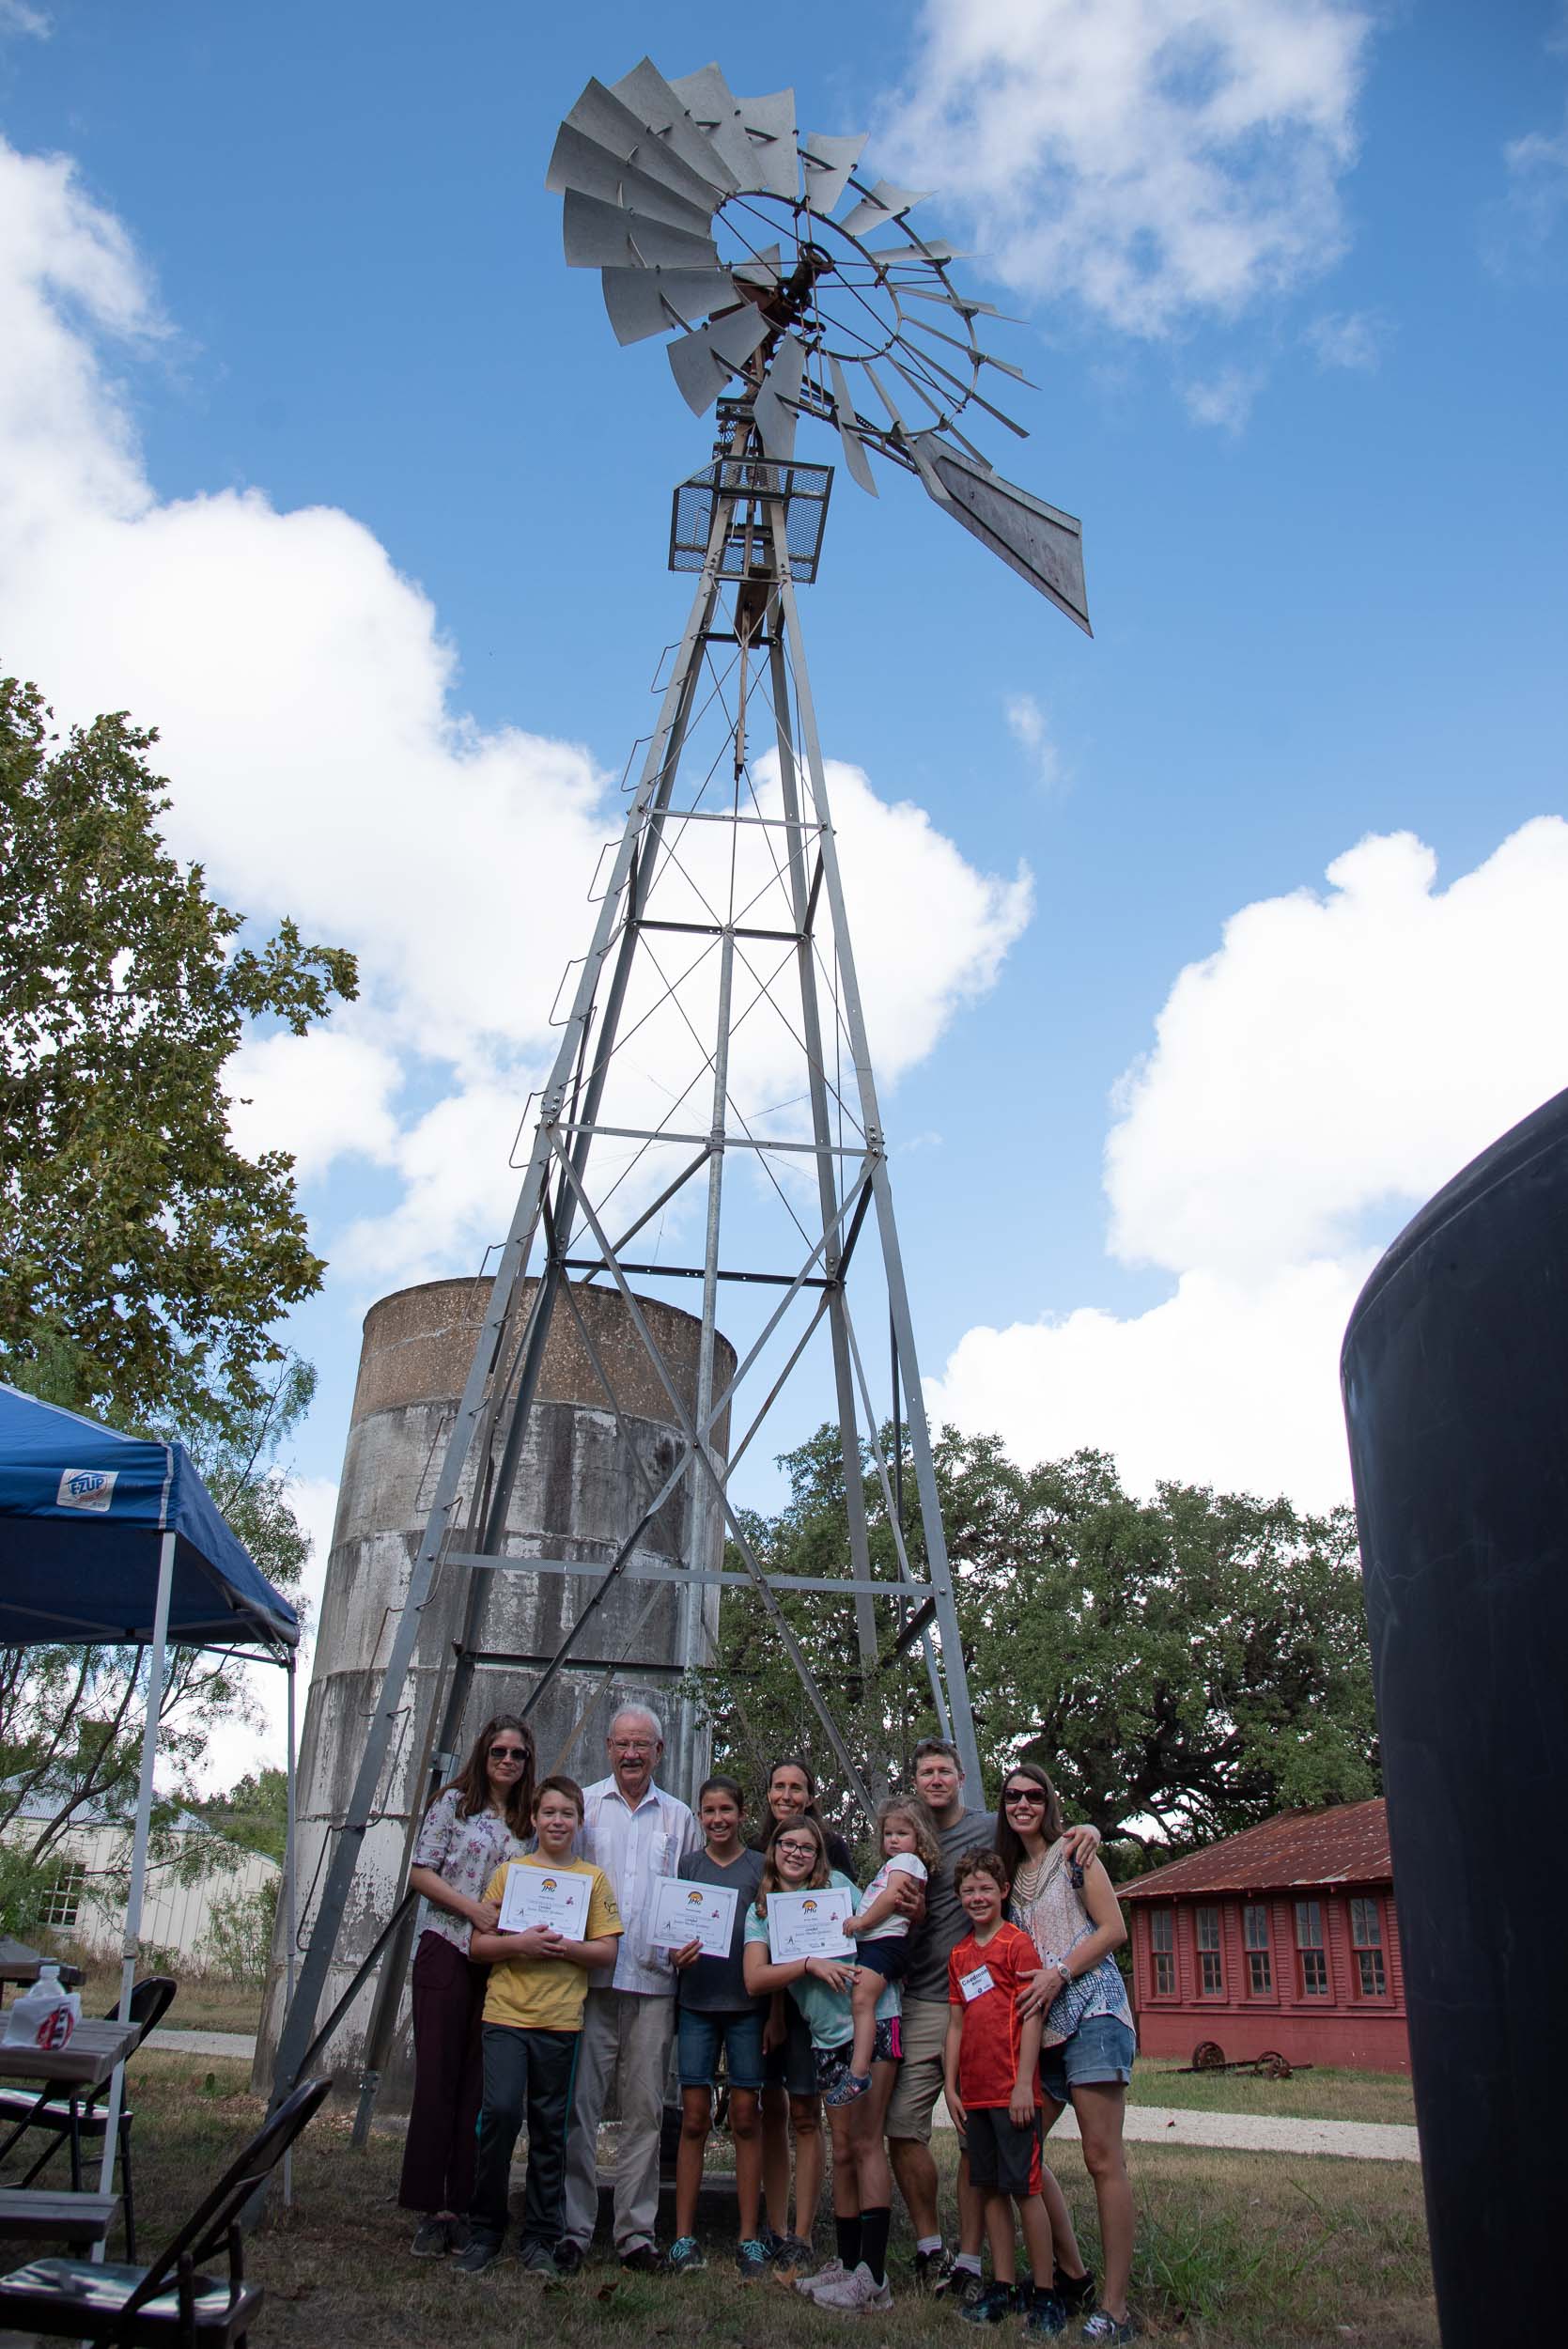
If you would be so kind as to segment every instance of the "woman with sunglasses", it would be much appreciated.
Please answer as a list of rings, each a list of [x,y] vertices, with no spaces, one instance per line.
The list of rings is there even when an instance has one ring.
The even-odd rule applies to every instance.
[[[410,1871],[409,1886],[427,1903],[411,1974],[415,2075],[398,2198],[400,2206],[426,2213],[411,2246],[415,2257],[438,2257],[466,2247],[466,2212],[472,2200],[482,2082],[480,2024],[489,1968],[470,1959],[472,1931],[494,1931],[499,1911],[481,1896],[502,1864],[521,1855],[531,1829],[536,1758],[533,1734],[518,1717],[503,1714],[485,1723],[459,1775],[435,1798],[423,1823]]]
[[[1130,2342],[1139,2330],[1126,2307],[1135,2224],[1123,2147],[1124,2105],[1137,2044],[1132,2015],[1113,1952],[1127,1938],[1124,1919],[1109,1877],[1097,1857],[1081,1868],[1063,1849],[1061,1804],[1046,1770],[1031,1762],[1014,1764],[1004,1775],[996,1842],[1011,1880],[1010,1915],[1032,1938],[1042,1964],[1017,2012],[1044,2014],[1040,2071],[1044,2129],[1048,2134],[1070,2099],[1079,2123],[1084,2162],[1094,2186],[1105,2268],[1099,2304],[1081,2328],[1080,2341],[1092,2344]],[[1071,2275],[1083,2265],[1073,2242],[1065,2259],[1053,2207],[1053,2232],[1057,2232],[1058,2287],[1071,2308],[1093,2296],[1089,2278]]]

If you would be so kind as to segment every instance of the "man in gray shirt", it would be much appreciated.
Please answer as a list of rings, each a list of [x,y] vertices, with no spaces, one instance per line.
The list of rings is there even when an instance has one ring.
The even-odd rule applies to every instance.
[[[967,2155],[958,2168],[959,2250],[955,2261],[944,2253],[939,2212],[939,2175],[929,2149],[934,2106],[943,2086],[943,2054],[948,2025],[948,1959],[969,1926],[953,1879],[955,1863],[967,1851],[995,1847],[995,1814],[964,1807],[964,1775],[954,1745],[934,1736],[916,1745],[913,1760],[914,1783],[936,1822],[943,1862],[925,1885],[924,1923],[911,1929],[903,1990],[903,2060],[885,2122],[890,2159],[916,2236],[915,2279],[920,2289],[943,2289],[951,2280],[961,2291],[964,2271],[980,2279],[985,2198],[970,2185]],[[1067,1828],[1063,1840],[1072,1857],[1084,1860],[1096,1851],[1101,1838],[1093,1827]]]

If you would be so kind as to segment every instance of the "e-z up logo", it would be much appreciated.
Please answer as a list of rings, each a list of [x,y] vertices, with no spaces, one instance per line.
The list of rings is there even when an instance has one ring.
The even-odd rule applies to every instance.
[[[106,1512],[110,1507],[117,1472],[90,1470],[80,1470],[62,1472],[57,1494],[57,1505],[84,1510]]]

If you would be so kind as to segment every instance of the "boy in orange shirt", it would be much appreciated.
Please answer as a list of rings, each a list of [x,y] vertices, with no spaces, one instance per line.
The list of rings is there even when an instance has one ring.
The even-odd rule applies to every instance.
[[[994,2281],[960,2311],[966,2322],[998,2324],[1017,2306],[1024,2307],[1026,2333],[1055,2336],[1065,2330],[1066,2308],[1055,2289],[1050,2225],[1041,2195],[1038,2067],[1042,2025],[1039,2014],[1021,2021],[1017,2005],[1041,1964],[1031,1937],[1001,1918],[1010,1880],[1004,1864],[994,1849],[967,1853],[955,1866],[955,1886],[970,1929],[949,1957],[949,2024],[944,2055],[945,2096],[955,2125],[964,2138],[972,2185],[984,2192]],[[1028,2295],[1018,2293],[1015,2281],[1015,2232],[1009,2201],[1016,2204],[1032,2273]]]

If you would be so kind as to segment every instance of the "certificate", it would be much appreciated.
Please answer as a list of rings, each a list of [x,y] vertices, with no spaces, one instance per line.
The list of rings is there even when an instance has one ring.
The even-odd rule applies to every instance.
[[[738,1892],[735,1888],[709,1886],[668,1877],[654,1880],[649,1940],[654,1946],[682,1947],[695,1939],[704,1956],[729,1957]]]
[[[507,1869],[497,1931],[504,1933],[520,1933],[537,1925],[551,1928],[571,1939],[583,1939],[591,1876],[567,1870],[515,1862]]]
[[[770,1955],[774,1963],[814,1956],[854,1958],[854,1945],[844,1927],[852,1911],[852,1898],[848,1888],[831,1887],[796,1893],[773,1891],[768,1895],[767,1915]]]

